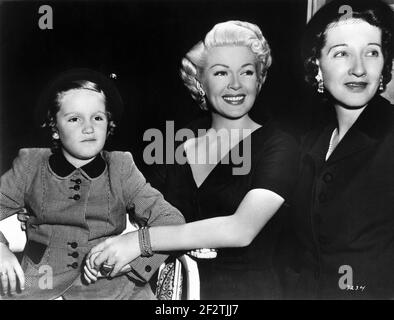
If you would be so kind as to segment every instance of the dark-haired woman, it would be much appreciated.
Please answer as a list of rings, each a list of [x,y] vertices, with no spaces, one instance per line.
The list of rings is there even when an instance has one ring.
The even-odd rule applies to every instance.
[[[326,118],[325,123],[303,137],[300,174],[293,201],[293,226],[296,236],[298,250],[292,263],[290,296],[294,298],[333,299],[357,299],[394,298],[394,107],[380,96],[391,78],[394,45],[393,38],[394,15],[389,6],[379,1],[346,1],[332,1],[321,9],[309,22],[303,45],[307,80],[313,85],[323,101],[319,109],[328,104],[332,111],[332,116]],[[342,15],[345,8],[348,14]]]

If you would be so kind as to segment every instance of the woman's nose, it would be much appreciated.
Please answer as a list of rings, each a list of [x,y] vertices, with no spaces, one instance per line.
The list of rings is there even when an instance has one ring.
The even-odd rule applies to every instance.
[[[366,71],[363,59],[362,57],[355,57],[353,61],[352,60],[352,65],[349,71],[349,73],[354,75],[358,77],[361,77],[366,75]]]
[[[237,75],[233,75],[231,78],[229,83],[228,86],[229,89],[238,90],[241,88],[241,84]]]

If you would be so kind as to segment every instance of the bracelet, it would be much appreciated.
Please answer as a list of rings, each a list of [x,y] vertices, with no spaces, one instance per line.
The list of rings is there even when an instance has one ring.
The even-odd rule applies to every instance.
[[[141,253],[141,257],[150,257],[154,254],[153,253],[151,245],[149,231],[149,227],[143,227],[138,230],[138,236],[140,249]]]

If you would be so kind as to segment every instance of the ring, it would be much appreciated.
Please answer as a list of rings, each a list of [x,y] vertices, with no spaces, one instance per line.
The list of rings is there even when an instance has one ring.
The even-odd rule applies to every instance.
[[[99,270],[102,275],[104,276],[108,276],[112,271],[114,267],[114,265],[109,265],[105,263],[103,263]]]

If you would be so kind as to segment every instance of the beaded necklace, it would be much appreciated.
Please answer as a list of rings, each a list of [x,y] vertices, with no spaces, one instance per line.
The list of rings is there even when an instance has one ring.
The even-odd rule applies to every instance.
[[[334,140],[335,139],[338,137],[338,130],[339,129],[335,128],[332,133],[331,138],[329,143],[329,147],[327,152],[326,155],[325,160],[327,161],[328,159],[331,155],[338,143],[337,142],[334,147]]]

